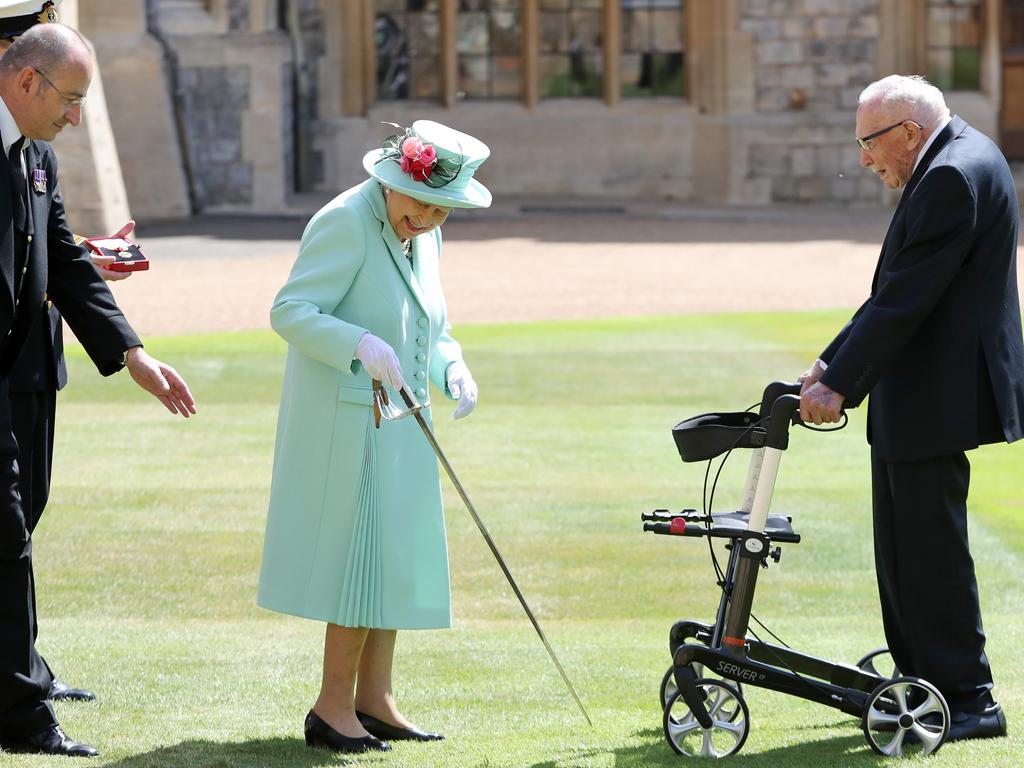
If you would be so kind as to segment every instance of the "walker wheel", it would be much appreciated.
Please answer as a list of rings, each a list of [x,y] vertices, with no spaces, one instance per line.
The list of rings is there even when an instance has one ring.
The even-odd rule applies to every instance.
[[[703,757],[724,758],[737,753],[744,744],[749,732],[749,712],[743,697],[731,684],[721,680],[702,678],[696,681],[696,687],[703,693],[705,710],[712,719],[712,727],[703,729],[679,692],[666,705],[663,718],[663,728],[669,745],[677,754],[689,757]]]
[[[869,744],[876,753],[887,756],[929,755],[938,750],[948,734],[950,725],[950,712],[944,697],[934,686],[922,679],[913,677],[898,677],[881,684],[872,692],[866,704],[861,726]]]
[[[858,661],[855,665],[860,670],[884,679],[894,679],[901,676],[899,670],[891,656],[888,648],[879,648],[867,654]],[[884,670],[891,670],[891,674],[884,673]]]
[[[663,678],[660,690],[660,707],[664,710],[673,697],[678,693],[678,687],[675,680],[672,666],[670,666]],[[731,712],[727,711],[723,712],[723,716],[730,722],[734,721],[739,713],[739,708],[734,708]],[[703,675],[703,665],[698,663],[692,664],[695,676],[699,678]],[[741,695],[743,694],[742,684],[733,681],[732,684]]]

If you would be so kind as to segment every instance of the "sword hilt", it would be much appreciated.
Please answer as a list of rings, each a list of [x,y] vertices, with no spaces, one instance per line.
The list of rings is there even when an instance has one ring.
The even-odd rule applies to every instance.
[[[406,386],[403,386],[399,391],[399,392],[407,407],[411,409],[415,408],[418,404],[416,400],[414,399]]]

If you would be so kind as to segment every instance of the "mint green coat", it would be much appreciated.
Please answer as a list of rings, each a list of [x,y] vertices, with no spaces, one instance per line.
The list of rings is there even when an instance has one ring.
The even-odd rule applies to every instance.
[[[462,357],[460,346],[448,335],[445,303],[439,279],[440,230],[436,229],[413,239],[411,268],[387,219],[385,201],[378,182],[370,180],[343,193],[317,213],[305,228],[296,262],[271,311],[271,325],[289,344],[278,422],[271,491],[257,603],[272,610],[346,626],[396,629],[449,627],[451,622],[447,550],[437,460],[414,417],[373,425],[371,378],[354,358],[357,341],[367,330],[394,346],[407,383],[420,402],[427,400],[428,380],[448,396],[445,377],[447,366]],[[393,402],[405,407],[397,393],[389,392]]]

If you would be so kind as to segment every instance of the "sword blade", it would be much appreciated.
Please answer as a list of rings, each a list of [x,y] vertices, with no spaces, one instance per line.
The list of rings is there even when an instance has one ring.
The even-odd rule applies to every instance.
[[[539,637],[553,663],[589,725],[593,724],[578,694],[541,627],[493,540],[489,532],[447,458],[421,411],[415,411],[414,415],[436,456],[444,468],[488,546]],[[403,387],[401,394],[409,408],[415,407],[415,402]]]

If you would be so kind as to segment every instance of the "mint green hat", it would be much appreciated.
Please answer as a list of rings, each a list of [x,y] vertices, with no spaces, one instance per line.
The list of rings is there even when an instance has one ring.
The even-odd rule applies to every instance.
[[[387,138],[381,148],[370,151],[363,157],[363,166],[367,173],[387,187],[424,202],[445,207],[470,208],[485,208],[491,206],[492,196],[488,189],[473,177],[476,170],[489,157],[490,151],[487,146],[475,138],[433,121],[417,119],[411,127]]]

